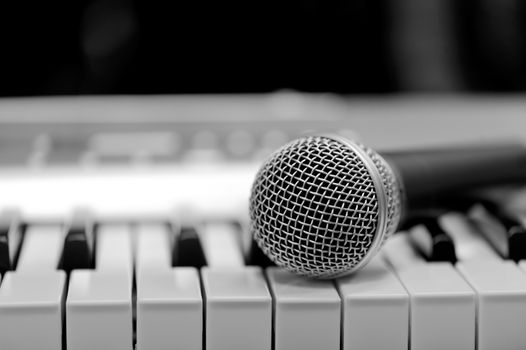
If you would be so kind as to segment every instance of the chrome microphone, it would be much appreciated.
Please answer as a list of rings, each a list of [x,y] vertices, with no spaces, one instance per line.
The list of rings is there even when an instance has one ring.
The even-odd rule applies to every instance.
[[[387,238],[396,231],[402,221],[413,209],[437,197],[482,186],[526,180],[526,151],[522,144],[489,145],[454,149],[411,151],[380,155],[363,144],[335,136],[309,136],[290,142],[272,154],[264,163],[258,172],[252,187],[249,204],[251,233],[259,247],[273,262],[287,270],[310,277],[321,278],[334,278],[356,271],[365,265],[379,250]]]

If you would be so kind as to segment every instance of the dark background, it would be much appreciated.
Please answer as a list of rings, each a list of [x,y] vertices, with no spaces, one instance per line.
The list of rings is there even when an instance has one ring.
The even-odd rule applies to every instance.
[[[522,91],[526,86],[525,32],[526,6],[520,0],[371,0],[213,1],[51,0],[36,2],[3,2],[0,6],[0,96],[88,94],[215,93],[236,93],[267,92],[285,89],[312,92],[333,92],[345,94],[380,94],[401,92]]]

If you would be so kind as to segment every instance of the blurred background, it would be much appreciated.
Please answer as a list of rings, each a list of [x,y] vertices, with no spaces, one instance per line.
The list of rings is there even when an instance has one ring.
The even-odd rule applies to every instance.
[[[349,94],[386,94],[402,92],[521,92],[526,86],[525,31],[526,3],[518,0],[361,0],[221,1],[51,0],[40,2],[3,2],[0,6],[0,32],[2,47],[0,58],[0,96],[68,95],[85,94],[143,94],[244,93],[287,90]]]

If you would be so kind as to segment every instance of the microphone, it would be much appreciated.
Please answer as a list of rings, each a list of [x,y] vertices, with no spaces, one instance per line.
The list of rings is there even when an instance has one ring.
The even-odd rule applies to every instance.
[[[454,148],[386,153],[382,156],[363,144],[335,136],[309,136],[290,142],[272,154],[263,164],[256,175],[251,191],[249,204],[250,222],[250,231],[261,250],[277,265],[289,271],[310,277],[321,278],[334,278],[354,272],[361,268],[378,252],[385,240],[397,230],[405,219],[420,208],[448,195],[456,195],[478,187],[526,180],[526,149],[521,143],[511,143]]]

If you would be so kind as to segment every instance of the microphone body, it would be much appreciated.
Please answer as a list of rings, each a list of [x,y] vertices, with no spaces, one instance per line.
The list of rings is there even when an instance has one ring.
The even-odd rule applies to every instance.
[[[465,192],[479,187],[526,181],[526,146],[519,142],[474,145],[459,147],[436,149],[415,150],[398,152],[384,152],[380,153],[394,171],[403,187],[409,213],[436,204],[440,198],[458,192]]]
[[[526,180],[526,149],[519,143],[512,143],[418,151],[385,153],[381,156],[371,149],[361,144],[335,136],[310,136],[293,141],[275,152],[264,163],[255,178],[250,197],[250,228],[256,242],[264,253],[277,265],[289,271],[316,278],[334,278],[356,271],[366,264],[379,250],[384,242],[401,224],[404,219],[423,206],[428,206],[441,197],[452,195],[479,187]]]

